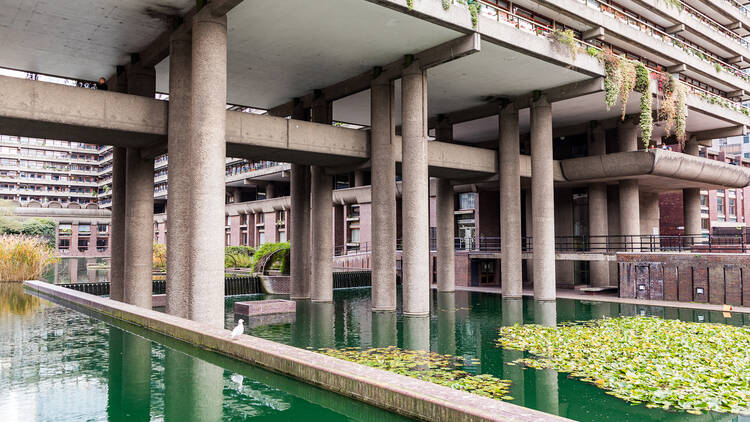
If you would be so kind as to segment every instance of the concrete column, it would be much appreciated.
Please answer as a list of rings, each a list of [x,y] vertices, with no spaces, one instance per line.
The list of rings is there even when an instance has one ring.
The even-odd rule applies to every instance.
[[[313,302],[331,302],[333,294],[332,267],[333,243],[333,227],[332,180],[331,176],[325,174],[325,168],[314,165],[311,169],[311,212],[312,234],[311,260],[313,273],[311,281],[310,298]]]
[[[573,219],[573,193],[572,188],[562,187],[555,190],[554,198],[555,212],[555,237],[561,237],[563,242],[570,242],[571,238],[574,234]],[[555,285],[566,288],[574,288],[575,283],[574,278],[575,261],[571,260],[560,260],[555,263]]]
[[[437,218],[437,288],[439,292],[455,292],[455,246],[454,209],[455,209],[453,189],[448,179],[441,178],[437,180],[436,216]]]
[[[310,299],[310,257],[309,253],[310,247],[310,167],[292,163],[290,180],[291,214],[290,263],[290,290],[292,299]]]
[[[114,300],[123,301],[125,249],[125,225],[126,177],[126,148],[120,147],[114,147],[113,152],[112,187],[112,203],[111,214],[110,241],[110,269],[109,273],[110,283],[110,298]],[[71,244],[71,249],[76,246]]]
[[[397,346],[397,337],[398,333],[397,326],[397,316],[395,312],[372,312],[371,330],[372,332],[372,347],[380,347]]]
[[[456,303],[455,292],[438,292],[437,302],[438,306],[437,319],[438,339],[437,344],[438,348],[437,352],[441,354],[455,355],[457,350],[456,345]]]
[[[395,177],[396,171],[393,149],[394,120],[393,109],[394,95],[393,84],[389,79],[379,78],[372,81],[371,89],[371,177],[372,195],[371,218],[372,240],[372,308],[376,311],[396,311],[396,181]]]
[[[271,199],[276,197],[275,186],[273,183],[270,183],[266,184],[265,189],[266,199]]]
[[[626,179],[619,182],[620,233],[626,237],[623,240],[627,248],[634,247],[633,242],[639,243],[640,229],[639,194],[638,179]],[[621,124],[618,128],[618,143],[620,152],[637,151],[638,147],[638,126],[630,122]]]
[[[691,236],[702,234],[701,223],[700,192],[700,188],[687,188],[683,190],[683,206],[684,234]],[[684,153],[695,156],[699,156],[699,144],[693,139],[686,142]]]
[[[502,293],[504,298],[522,297],[521,202],[520,175],[520,154],[518,112],[514,104],[509,104],[500,108],[499,131],[499,165],[501,236],[501,279]]]
[[[188,228],[191,204],[189,195],[191,178],[190,172],[188,150],[185,146],[190,135],[192,54],[192,41],[188,36],[170,40],[169,93],[168,150],[169,155],[168,170],[168,183],[167,220],[173,229],[167,231],[166,313],[184,318],[188,317],[190,292],[189,263],[190,251],[184,246],[189,244],[189,232]]]
[[[402,164],[402,191],[403,263],[403,312],[407,315],[428,315],[430,307],[429,221],[429,186],[428,165],[426,85],[425,73],[421,69],[419,63],[415,62],[404,70],[402,76],[402,157],[406,158]]]
[[[600,248],[605,247],[609,231],[607,205],[607,187],[606,183],[594,183],[589,185],[588,190],[589,234],[592,245],[596,248]],[[590,261],[590,274],[589,278],[591,286],[608,286],[610,281],[609,274],[609,263],[606,261]],[[590,130],[588,150],[590,156],[602,155],[606,154],[606,134],[604,129],[600,127],[596,127]]]
[[[355,170],[354,175],[354,186],[356,187],[365,186],[365,171],[363,170]]]
[[[126,157],[126,173],[127,177],[125,221],[125,258],[123,300],[127,303],[150,309],[152,305],[153,235],[153,215],[154,173],[153,160],[141,158],[139,149],[128,147]]]
[[[241,202],[241,191],[239,188],[235,188],[232,192],[232,195],[234,203],[238,203]]]
[[[189,188],[190,208],[188,228],[189,232],[188,243],[185,247],[190,251],[189,268],[190,295],[188,318],[216,327],[224,327],[224,247],[225,219],[226,97],[227,63],[227,31],[226,16],[213,17],[209,8],[204,8],[193,17],[192,38],[192,75],[191,122],[188,146],[189,161],[178,165],[189,166],[191,176]]]
[[[310,294],[310,299],[314,302],[332,302],[333,275],[332,270],[333,248],[333,205],[332,194],[333,178],[325,172],[325,168],[318,166],[312,166],[310,179],[311,189],[310,209],[311,235],[310,260],[312,272]],[[332,124],[332,103],[320,98],[313,103],[311,113],[312,121],[317,123]]]
[[[403,349],[407,350],[422,351],[430,351],[430,319],[428,316],[406,315],[403,318]]]
[[[511,381],[511,392],[514,398],[514,403],[523,405],[525,401],[525,390],[524,392],[525,377],[524,368],[514,365],[503,365],[503,378]],[[501,313],[503,326],[512,326],[516,324],[523,324],[523,301],[521,297],[512,297],[510,298],[502,297],[502,309]],[[523,358],[524,352],[518,350],[502,349],[502,357],[504,362],[511,362]]]
[[[543,96],[531,104],[531,119],[530,134],[531,138],[532,192],[533,240],[533,259],[534,299],[539,300],[556,300],[555,271],[555,237],[554,214],[553,161],[552,114],[551,106],[546,97]]]

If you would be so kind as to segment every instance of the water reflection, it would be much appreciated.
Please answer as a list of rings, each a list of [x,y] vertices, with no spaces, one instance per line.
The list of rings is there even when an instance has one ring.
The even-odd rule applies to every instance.
[[[46,281],[57,284],[77,283],[108,282],[108,258],[61,258],[55,263],[50,265],[44,272],[41,278]]]
[[[508,365],[507,363],[513,362],[519,359],[523,358],[523,352],[518,350],[502,349],[502,360],[507,364],[503,366],[503,377],[511,381],[510,395],[516,399],[515,404],[524,405],[525,401],[525,378],[525,374],[523,368],[519,365]],[[523,300],[519,298],[502,299],[502,326],[510,326],[523,323]]]
[[[0,285],[0,317],[11,315],[31,315],[41,306],[42,302],[39,298],[25,293],[23,287],[22,283],[10,282],[2,282]]]
[[[224,381],[224,372],[222,368],[192,357],[182,352],[172,349],[167,349],[165,357],[165,421],[214,421],[222,419],[222,412]],[[229,379],[235,383],[239,380],[236,392],[242,395],[243,391],[242,384],[244,377],[234,373]]]
[[[559,414],[558,372],[550,369],[534,370],[535,377],[536,399],[537,409],[552,414]],[[554,301],[534,301],[534,322],[539,325],[548,326],[553,327],[557,325],[557,303]]]
[[[437,292],[437,315],[437,351],[441,354],[446,354],[455,355],[456,351],[456,298],[455,292]]]
[[[395,346],[398,344],[397,335],[397,317],[396,312],[371,311],[371,332],[372,346],[378,348],[382,347]]]
[[[335,346],[334,323],[335,310],[333,302],[310,302],[310,318],[312,338],[311,345],[314,348],[331,348]]]

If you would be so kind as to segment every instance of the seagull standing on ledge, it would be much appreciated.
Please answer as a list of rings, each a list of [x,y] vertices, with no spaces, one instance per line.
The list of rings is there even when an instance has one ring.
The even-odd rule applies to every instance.
[[[244,333],[244,320],[240,319],[238,322],[237,326],[232,330],[231,337],[233,339]]]

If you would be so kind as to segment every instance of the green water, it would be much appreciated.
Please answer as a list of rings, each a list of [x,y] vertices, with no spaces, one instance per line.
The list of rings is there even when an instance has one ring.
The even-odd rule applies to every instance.
[[[21,285],[2,283],[0,287],[0,421],[136,421],[159,420],[173,421],[254,420],[303,421],[404,420],[396,416],[372,407],[180,342],[121,322],[99,320],[80,312],[45,301],[24,292]]]
[[[599,388],[550,370],[523,369],[506,363],[525,357],[524,352],[502,349],[496,345],[499,326],[520,323],[550,323],[591,319],[605,316],[648,315],[699,322],[713,322],[737,325],[750,325],[750,315],[733,313],[731,318],[724,318],[721,312],[716,312],[587,301],[562,300],[543,306],[529,299],[504,301],[499,295],[463,292],[449,294],[433,292],[430,318],[403,317],[400,313],[374,313],[370,311],[370,289],[349,289],[334,291],[334,303],[327,304],[298,301],[295,322],[277,322],[273,324],[254,326],[263,322],[250,322],[248,332],[253,335],[303,348],[383,347],[392,346],[463,356],[466,362],[476,362],[467,368],[470,372],[491,374],[512,381],[511,394],[516,404],[582,421],[750,421],[750,417],[713,413],[700,416],[633,405],[609,395]],[[240,316],[233,313],[233,302],[240,300],[255,300],[265,298],[261,295],[227,298],[226,327],[233,327]]]

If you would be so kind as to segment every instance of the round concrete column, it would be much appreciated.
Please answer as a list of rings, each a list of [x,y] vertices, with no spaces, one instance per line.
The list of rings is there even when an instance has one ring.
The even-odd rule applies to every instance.
[[[702,233],[701,224],[700,188],[687,188],[683,190],[683,208],[684,234],[690,236],[700,235]],[[686,142],[684,153],[698,157],[699,153],[699,144],[694,138]]]
[[[189,318],[216,327],[224,327],[224,244],[225,210],[226,106],[227,74],[227,33],[226,16],[214,17],[209,8],[204,8],[193,17],[192,36],[192,78],[191,121],[189,141],[190,173],[189,197],[191,210],[189,214],[189,243],[185,246],[190,251],[189,264],[190,289]]]
[[[428,315],[430,307],[429,220],[429,195],[428,152],[426,124],[426,86],[424,73],[417,62],[404,69],[402,76],[402,158],[402,191],[403,263],[403,312],[407,315]]]
[[[623,242],[628,249],[637,246],[640,242],[640,208],[638,179],[627,179],[619,181],[619,194],[620,228],[621,234],[625,236]],[[629,122],[623,123],[618,127],[618,145],[621,152],[638,151],[638,134],[639,128],[634,124]]]
[[[589,218],[589,234],[594,248],[601,248],[606,246],[607,238],[609,232],[607,202],[607,187],[606,183],[594,183],[589,186],[588,196]],[[594,286],[608,286],[610,279],[609,263],[606,261],[590,261],[590,284]],[[589,155],[592,156],[606,154],[606,132],[600,127],[596,127],[591,130],[589,141]]]
[[[124,302],[145,308],[151,309],[152,305],[153,236],[153,213],[154,173],[153,160],[142,159],[139,150],[135,148],[128,148],[126,155],[126,181],[127,185],[125,203],[125,258],[123,298]]]
[[[267,183],[265,187],[265,191],[266,199],[271,199],[276,197],[275,185],[272,183]]]
[[[332,186],[333,182],[331,176],[325,174],[325,168],[318,166],[311,166],[311,189],[312,193],[311,200],[312,241],[311,256],[313,273],[311,281],[310,298],[313,302],[331,302],[333,294],[332,268],[333,246],[333,221]]]
[[[393,113],[393,84],[388,78],[374,79],[371,86],[371,187],[372,203],[371,207],[372,253],[372,309],[376,311],[396,311],[396,183],[395,177],[396,171],[393,149],[394,118]]]
[[[290,182],[291,208],[291,214],[290,263],[290,295],[292,299],[310,299],[310,293],[310,186],[310,168],[304,165],[292,164]]]
[[[189,225],[189,214],[191,205],[189,196],[191,164],[185,144],[190,135],[191,102],[192,42],[189,37],[173,38],[170,43],[169,90],[168,149],[169,156],[168,169],[168,184],[167,219],[169,226],[174,229],[167,231],[166,312],[186,319],[188,315],[190,293],[189,274],[189,251],[185,246],[189,244],[189,230],[184,229]]]
[[[110,240],[110,270],[109,274],[110,282],[110,298],[114,300],[123,301],[125,249],[125,223],[126,179],[126,148],[120,147],[114,147],[113,152],[112,187],[112,202],[111,217]]]
[[[437,220],[437,288],[439,292],[455,292],[455,244],[454,221],[454,209],[455,209],[453,189],[448,179],[441,178],[437,180],[436,214]]]
[[[365,186],[365,171],[363,170],[355,170],[354,175],[354,186],[356,187]]]
[[[555,247],[554,208],[552,114],[551,106],[546,97],[542,97],[531,104],[531,119],[530,134],[531,138],[532,192],[533,240],[533,259],[534,299],[539,300],[556,300],[555,269]]]
[[[520,181],[520,154],[518,112],[514,104],[508,104],[500,109],[499,132],[499,165],[501,236],[501,277],[502,293],[504,298],[522,297],[522,290],[521,198]]]

